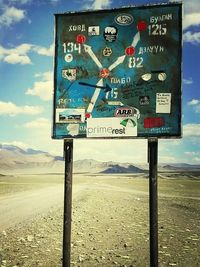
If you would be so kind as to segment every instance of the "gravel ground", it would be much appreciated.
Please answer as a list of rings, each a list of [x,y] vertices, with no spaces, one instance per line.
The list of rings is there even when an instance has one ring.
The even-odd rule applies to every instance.
[[[129,177],[122,178],[118,177],[112,178],[114,179],[87,177],[80,177],[81,184],[84,180],[91,183],[91,187],[85,187],[73,200],[71,266],[90,267],[100,266],[110,267],[114,266],[141,267],[149,266],[149,257],[148,184],[148,179],[133,179]],[[41,214],[19,224],[0,232],[0,267],[18,267],[16,266],[29,267],[41,266],[48,267],[57,267],[62,266],[62,241],[63,207],[52,207],[47,210],[45,214]],[[199,239],[200,227],[199,223],[200,219],[199,209],[200,205],[200,200],[183,197],[179,195],[170,197],[165,189],[166,196],[159,197],[159,266],[199,267],[200,258],[199,256],[200,246]],[[170,189],[165,182],[160,181],[166,188]]]

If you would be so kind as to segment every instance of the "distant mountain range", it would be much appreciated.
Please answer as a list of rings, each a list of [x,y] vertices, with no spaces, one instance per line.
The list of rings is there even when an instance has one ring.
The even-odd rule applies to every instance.
[[[10,145],[0,144],[0,173],[2,173],[2,171],[7,171],[12,172],[16,170],[20,170],[23,171],[27,170],[40,171],[40,170],[53,172],[51,171],[55,170],[59,170],[63,169],[64,163],[63,164],[63,159],[60,157],[56,157],[46,152],[39,150],[35,150],[30,148],[25,150],[17,146]]]
[[[20,172],[21,173],[25,172],[36,173],[64,173],[64,161],[62,157],[58,156],[54,156],[46,152],[39,150],[35,150],[31,148],[25,150],[17,146],[10,145],[0,144],[0,174],[4,174],[5,172],[16,173]],[[131,173],[148,173],[148,164],[138,165],[127,163],[111,162],[113,161],[105,162],[101,162],[91,159],[86,159],[84,160],[80,160],[74,161],[73,165],[73,169],[75,173],[100,173],[104,174]],[[163,164],[159,166],[159,171],[164,172],[200,171],[200,165],[193,165],[182,163],[177,164],[173,163],[174,164]]]
[[[110,161],[108,162],[101,162],[91,159],[87,159],[85,160],[79,160],[74,162],[74,171],[77,172],[86,172],[107,174],[111,173],[109,174],[125,173],[143,173],[147,171],[143,169],[132,165],[129,163],[118,163]]]
[[[163,169],[174,171],[200,171],[200,165],[195,165],[183,163],[175,163],[171,165],[168,165],[170,164],[163,166]]]

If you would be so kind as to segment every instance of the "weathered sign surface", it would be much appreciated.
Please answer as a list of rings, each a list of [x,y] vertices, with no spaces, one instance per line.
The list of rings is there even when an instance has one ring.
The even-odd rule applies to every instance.
[[[137,7],[132,7],[109,10],[59,14],[55,14],[55,58],[54,81],[54,103],[53,138],[124,138],[181,137],[181,60],[182,38],[182,5],[177,3]]]

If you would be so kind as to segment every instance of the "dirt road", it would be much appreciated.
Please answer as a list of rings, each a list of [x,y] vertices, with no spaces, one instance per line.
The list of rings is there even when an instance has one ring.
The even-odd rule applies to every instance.
[[[60,185],[55,185],[49,187],[35,190],[31,190],[14,194],[7,197],[1,197],[0,200],[0,229],[5,230],[10,227],[18,224],[28,219],[30,219],[39,214],[47,212],[51,207],[56,205],[61,206],[62,201],[63,197],[63,187]]]
[[[130,266],[144,267],[149,266],[149,224],[148,179],[128,176],[97,176],[75,175],[73,189],[72,228],[72,242],[71,265],[77,267],[110,267],[114,266],[121,267]],[[0,199],[1,224],[0,237],[0,266],[7,267],[39,267],[62,267],[62,237],[63,215],[63,179],[48,177],[22,177],[10,180],[9,189],[9,194],[3,193]],[[200,218],[199,210],[200,206],[199,195],[199,181],[187,180],[163,180],[159,181],[159,249],[159,267],[175,266],[182,267],[197,267],[199,263],[199,256],[198,252],[200,248],[199,240],[200,228],[199,222]],[[16,192],[17,188],[11,184],[15,182],[24,186],[20,192]],[[30,188],[26,183],[31,184]]]
[[[33,189],[23,192],[13,193],[8,196],[4,196],[0,197],[0,230],[5,230],[9,228],[25,221],[33,218],[38,215],[48,213],[50,209],[55,208],[55,207],[59,208],[63,207],[63,202],[64,188],[62,184],[53,184],[55,185],[48,186],[44,188],[38,189]],[[82,184],[75,184],[73,187],[73,200],[79,195],[81,191],[89,189],[98,190],[109,190],[119,192],[138,194],[143,194],[147,195],[147,192],[142,191],[134,189],[122,188],[118,186],[115,186],[104,183],[95,183],[93,184],[86,183]],[[85,193],[81,193],[82,195]]]

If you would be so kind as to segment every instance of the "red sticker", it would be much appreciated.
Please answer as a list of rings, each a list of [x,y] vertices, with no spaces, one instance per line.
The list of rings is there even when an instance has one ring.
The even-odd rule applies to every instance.
[[[86,117],[87,119],[91,117],[91,114],[90,113],[86,113],[85,115],[85,119]]]
[[[138,21],[137,27],[138,31],[145,31],[147,28],[147,23],[144,21],[140,21],[139,23]]]
[[[135,52],[135,48],[132,46],[130,46],[126,48],[125,52],[127,56],[133,56]]]
[[[81,44],[85,43],[86,39],[85,35],[81,34],[79,34],[78,36],[77,34],[76,41],[77,43]]]
[[[164,119],[161,117],[148,117],[150,118],[145,118],[144,121],[144,128],[153,128],[160,127],[164,126]]]
[[[109,70],[106,68],[104,68],[100,70],[100,72],[99,76],[102,78],[107,78],[109,75]]]

